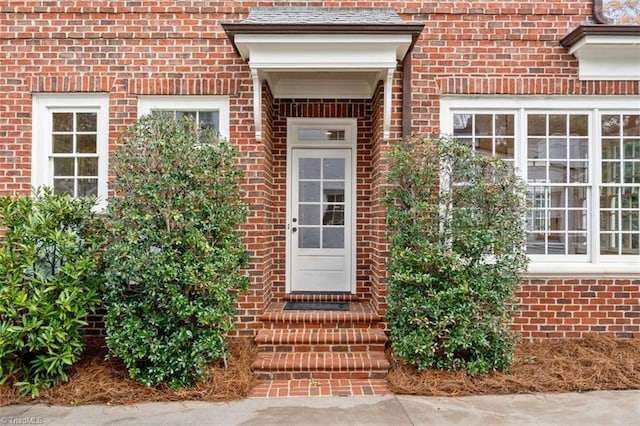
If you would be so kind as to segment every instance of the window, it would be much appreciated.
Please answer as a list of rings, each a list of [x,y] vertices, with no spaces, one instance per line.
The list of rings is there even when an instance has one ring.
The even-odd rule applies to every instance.
[[[587,128],[589,115],[585,114],[541,113],[526,113],[527,144],[526,151],[527,164],[526,169],[527,181],[532,202],[530,209],[534,220],[528,222],[527,252],[531,254],[573,254],[584,254],[586,241],[587,195],[589,184],[588,149]]]
[[[229,138],[229,102],[228,97],[222,96],[140,96],[138,99],[138,116],[150,113],[156,111],[164,111],[174,115],[178,119],[184,116],[191,116],[200,124],[213,130],[220,133],[222,137]]]
[[[32,185],[36,187],[45,185],[51,187],[56,194],[68,194],[74,197],[97,196],[100,203],[105,203],[107,194],[108,132],[108,95],[102,94],[36,94],[33,98],[33,136]]]
[[[165,110],[164,113],[168,113],[173,116],[176,120],[180,120],[184,117],[190,117],[202,127],[210,129],[216,132],[219,132],[219,111],[193,110]]]
[[[331,129],[309,128],[298,129],[298,141],[311,141],[313,142],[328,141],[332,142],[345,141],[345,130]]]
[[[528,184],[529,208],[527,216],[527,251],[531,258],[533,271],[549,271],[548,265],[568,271],[573,266],[576,272],[640,271],[640,97],[569,97],[545,98],[497,97],[442,98],[442,133],[452,134],[481,153],[500,156],[513,163]]]
[[[640,252],[640,114],[602,114],[601,119],[602,157],[602,183],[599,194],[600,200],[600,255],[611,255],[636,254]]]

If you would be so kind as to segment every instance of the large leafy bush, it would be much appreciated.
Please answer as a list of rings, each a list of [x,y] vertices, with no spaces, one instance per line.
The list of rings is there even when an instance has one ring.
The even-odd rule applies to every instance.
[[[240,274],[240,268],[246,263],[247,255],[238,228],[246,219],[246,208],[241,202],[239,183],[241,172],[234,164],[234,151],[227,143],[188,120],[176,121],[167,115],[153,114],[142,118],[121,136],[122,146],[113,159],[114,189],[116,193],[109,206],[110,241],[105,254],[108,269],[106,286],[107,316],[107,342],[110,354],[123,360],[132,378],[149,386],[165,382],[174,387],[187,386],[204,375],[205,366],[224,357],[226,349],[225,334],[232,326],[236,290],[246,287],[248,280]]]
[[[511,361],[513,337],[509,330],[510,306],[527,264],[524,245],[526,204],[525,187],[510,165],[500,159],[478,155],[468,147],[449,139],[432,140],[416,136],[403,141],[394,147],[389,156],[389,189],[385,201],[390,248],[388,317],[394,354],[419,368],[464,369],[472,374],[507,368]]]
[[[22,196],[0,198],[0,227],[4,234],[0,240],[0,383],[12,382],[22,388],[23,393],[39,394],[39,389],[67,380],[67,369],[79,359],[84,347],[81,330],[87,315],[99,304],[100,276],[100,255],[101,229],[92,212],[94,199],[73,199],[65,195],[53,195],[48,189],[36,190],[34,197]]]

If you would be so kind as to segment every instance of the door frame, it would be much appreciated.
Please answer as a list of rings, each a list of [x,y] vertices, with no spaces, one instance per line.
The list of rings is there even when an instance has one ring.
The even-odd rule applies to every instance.
[[[351,253],[346,255],[346,261],[351,262],[350,275],[350,294],[356,294],[356,234],[357,200],[357,119],[353,118],[287,118],[286,190],[285,245],[285,293],[292,293],[292,246],[293,242],[291,229],[292,223],[292,165],[293,149],[346,149],[351,150],[351,188],[344,189],[350,191],[351,207],[351,217],[344,220],[351,220],[351,231],[349,236],[351,240],[350,249]],[[317,142],[299,141],[297,137],[298,129],[315,129],[319,127],[332,127],[345,131],[345,141],[327,141]]]

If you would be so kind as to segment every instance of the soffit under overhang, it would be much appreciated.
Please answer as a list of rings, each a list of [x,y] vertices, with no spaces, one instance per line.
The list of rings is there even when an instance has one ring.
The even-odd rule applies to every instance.
[[[236,51],[248,62],[254,83],[254,110],[257,140],[261,139],[261,82],[266,81],[275,98],[371,99],[380,80],[384,85],[383,138],[388,139],[390,134],[391,92],[393,74],[399,61],[403,60],[412,47],[423,28],[424,24],[404,23],[393,10],[379,9],[281,8],[258,8],[260,13],[252,11],[245,22],[234,24],[222,24]],[[272,23],[269,19],[284,21]],[[296,22],[303,18],[308,22]],[[378,18],[382,23],[372,22]],[[365,23],[354,23],[355,19]]]

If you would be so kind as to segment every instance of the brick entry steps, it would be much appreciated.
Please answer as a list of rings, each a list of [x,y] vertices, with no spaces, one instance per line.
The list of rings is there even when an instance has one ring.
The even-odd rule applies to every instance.
[[[284,302],[272,302],[261,318],[265,328],[258,331],[255,339],[259,349],[259,353],[252,367],[257,378],[264,380],[329,379],[385,379],[389,365],[384,350],[387,339],[383,328],[382,319],[377,315],[368,302],[351,301],[348,312],[326,311],[283,311]]]
[[[329,379],[325,380],[313,379],[302,379],[298,380],[274,380],[264,381],[258,384],[253,390],[249,396],[251,398],[297,397],[334,396],[380,396],[393,394],[389,388],[386,379]]]

